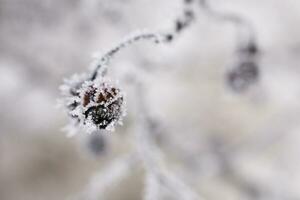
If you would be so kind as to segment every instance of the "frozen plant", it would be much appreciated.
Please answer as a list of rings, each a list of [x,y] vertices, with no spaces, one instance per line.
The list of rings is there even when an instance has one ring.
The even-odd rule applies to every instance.
[[[122,123],[122,118],[125,114],[124,103],[124,95],[117,85],[117,84],[112,81],[106,77],[102,77],[92,80],[81,80],[76,78],[72,81],[66,82],[65,86],[61,88],[63,89],[65,96],[65,104],[68,110],[69,110],[69,114],[74,124],[84,128],[89,132],[95,131],[99,129],[103,129],[112,130],[116,122],[117,123]]]
[[[230,13],[224,13],[216,12],[209,4],[209,0],[199,0],[201,7],[208,15],[221,22],[230,22],[236,27],[237,31],[237,48],[236,57],[233,62],[229,67],[228,71],[225,75],[226,82],[231,89],[236,92],[240,93],[246,91],[255,83],[259,80],[259,62],[258,60],[260,52],[257,42],[256,33],[253,26],[250,22],[243,18],[238,15]]]
[[[245,54],[247,55],[240,56],[234,65],[233,65],[232,69],[228,70],[227,75],[227,81],[232,90],[239,92],[247,91],[251,85],[252,86],[255,82],[257,82],[259,78],[259,69],[257,60],[254,57],[254,55],[249,55]]]
[[[122,124],[122,120],[126,113],[125,108],[125,97],[123,92],[116,82],[110,79],[108,75],[108,66],[111,59],[122,49],[132,44],[141,40],[151,40],[156,43],[167,43],[173,41],[174,38],[191,24],[195,19],[195,13],[194,9],[196,1],[192,0],[184,0],[184,4],[183,15],[175,20],[175,24],[173,29],[166,33],[158,33],[146,31],[140,31],[128,36],[121,42],[109,50],[102,56],[96,58],[91,65],[92,71],[87,74],[75,75],[69,79],[66,79],[64,85],[61,86],[64,107],[66,108],[71,120],[70,125],[66,128],[71,136],[81,129],[90,133],[94,131],[103,129],[108,130],[114,130],[116,124]],[[258,80],[259,71],[257,61],[258,49],[254,30],[250,23],[237,15],[229,14],[224,14],[216,12],[210,7],[207,0],[199,0],[198,2],[201,8],[209,15],[218,20],[229,21],[235,24],[240,32],[238,44],[237,62],[234,66],[227,74],[227,82],[232,89],[239,92],[247,89],[253,83]]]
[[[113,130],[117,124],[122,124],[122,120],[126,113],[125,100],[125,94],[119,85],[109,77],[108,67],[112,58],[123,49],[139,41],[148,40],[158,44],[171,42],[195,20],[195,8],[203,8],[209,14],[219,19],[235,22],[239,28],[247,28],[247,33],[253,33],[251,29],[245,25],[244,21],[238,17],[233,15],[221,15],[211,10],[206,1],[184,0],[184,4],[183,15],[175,20],[173,29],[165,33],[163,32],[139,31],[132,34],[109,50],[103,55],[95,59],[91,65],[92,70],[90,73],[74,76],[70,79],[66,79],[64,84],[61,88],[63,96],[63,102],[71,121],[69,128],[72,134],[80,130],[91,133],[92,132],[103,130]],[[118,182],[129,174],[140,160],[146,172],[145,179],[145,193],[144,198],[147,200],[156,200],[168,198],[182,200],[199,200],[204,198],[199,195],[178,176],[167,168],[163,153],[157,145],[154,136],[158,134],[151,133],[156,129],[150,124],[153,122],[146,106],[143,82],[137,75],[133,81],[136,91],[137,106],[138,110],[137,123],[135,134],[135,150],[122,158],[118,158],[112,163],[102,172],[93,177],[90,183],[84,191],[77,196],[81,199],[97,199],[102,198],[107,187],[112,183]],[[238,57],[247,58],[248,64],[243,59],[243,64],[238,66],[238,72],[234,71],[233,84],[246,85],[245,80],[249,82],[255,79],[258,73],[257,68],[251,65],[257,53],[256,44],[252,34],[250,34],[246,37],[247,41],[240,42]]]
[[[175,25],[173,29],[167,33],[157,33],[149,31],[138,31],[128,36],[122,41],[109,50],[102,56],[95,58],[90,67],[92,70],[89,74],[74,75],[69,79],[65,79],[63,84],[60,88],[63,98],[63,104],[70,118],[70,124],[66,128],[70,135],[77,133],[79,129],[89,133],[99,130],[114,130],[116,124],[122,124],[122,118],[126,115],[125,100],[125,95],[122,90],[118,85],[116,81],[111,80],[108,75],[108,66],[110,61],[119,51],[128,46],[142,40],[150,40],[156,43],[166,43],[170,42],[180,33],[191,24],[194,19],[194,11],[188,5],[191,3],[185,1],[186,8],[184,9],[183,16],[179,18],[175,21]]]

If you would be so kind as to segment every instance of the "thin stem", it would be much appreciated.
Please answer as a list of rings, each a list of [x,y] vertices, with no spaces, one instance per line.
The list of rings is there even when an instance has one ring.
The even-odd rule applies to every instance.
[[[96,200],[100,198],[104,198],[106,190],[111,187],[111,186],[119,183],[125,178],[132,173],[132,169],[136,166],[138,160],[137,159],[136,154],[131,153],[126,155],[118,157],[104,168],[92,176],[85,188],[84,190],[77,194],[71,199],[80,200]]]
[[[143,163],[147,173],[155,179],[159,185],[168,190],[176,199],[187,200],[201,200],[204,199],[195,192],[178,177],[169,170],[166,169],[164,161],[164,157],[163,153],[155,143],[151,131],[149,127],[149,116],[146,104],[145,97],[143,85],[137,81],[136,86],[137,98],[138,102],[137,103],[139,114],[138,128],[136,134],[136,138],[137,150]]]
[[[173,41],[174,38],[189,26],[193,22],[195,18],[194,16],[194,12],[190,7],[190,5],[191,1],[185,1],[187,0],[184,1],[183,10],[183,16],[180,17],[175,20],[175,24],[174,28],[170,30],[166,33],[157,33],[146,31],[140,31],[132,34],[109,50],[102,56],[101,57],[96,59],[95,63],[93,63],[94,67],[90,79],[92,81],[97,78],[97,77],[101,70],[102,75],[106,73],[106,67],[115,54],[126,47],[139,41],[146,40],[152,40],[156,43],[159,43],[164,42],[164,43]]]
[[[94,80],[98,75],[100,69],[103,68],[102,71],[104,74],[106,70],[104,66],[107,66],[114,55],[120,51],[120,50],[125,48],[132,44],[142,40],[152,40],[156,43],[158,43],[163,42],[166,37],[164,35],[151,32],[149,32],[143,31],[145,32],[141,32],[135,33],[130,36],[112,48],[100,58],[96,60],[96,66],[92,73],[90,80]]]
[[[209,15],[220,21],[227,21],[233,23],[238,29],[243,30],[245,31],[246,35],[241,36],[241,41],[239,41],[238,46],[240,48],[248,48],[249,46],[256,45],[256,36],[253,25],[247,20],[239,15],[232,13],[222,13],[213,9],[211,9],[213,8],[209,5],[208,0],[200,0],[200,5],[207,13]]]

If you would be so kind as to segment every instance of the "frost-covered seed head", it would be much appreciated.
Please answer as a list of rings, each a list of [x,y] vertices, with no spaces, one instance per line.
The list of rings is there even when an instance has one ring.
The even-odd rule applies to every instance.
[[[83,128],[86,132],[91,132],[102,129],[110,130],[114,129],[115,124],[122,124],[122,119],[125,114],[124,104],[124,95],[117,85],[109,79],[105,77],[103,77],[90,81],[86,76],[81,79],[77,76],[65,81],[65,84],[61,88],[64,97],[63,99],[65,108],[67,108],[67,111],[71,119],[72,125],[76,130],[79,127]]]
[[[120,90],[114,87],[107,87],[103,84],[96,88],[93,86],[87,89],[87,90],[83,95],[83,101],[82,99],[83,106],[88,109],[84,112],[85,119],[90,119],[99,129],[104,129],[111,123],[119,120],[122,116],[122,111],[123,97],[120,93]]]

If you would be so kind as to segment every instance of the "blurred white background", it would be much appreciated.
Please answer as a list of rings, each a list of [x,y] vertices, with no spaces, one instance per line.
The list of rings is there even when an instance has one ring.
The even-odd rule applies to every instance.
[[[226,200],[251,199],[293,200],[300,199],[300,105],[299,101],[300,97],[300,1],[290,0],[212,0],[211,5],[215,10],[236,13],[252,22],[257,34],[258,43],[261,48],[260,81],[248,91],[241,94],[234,93],[225,83],[225,73],[229,66],[235,60],[236,34],[236,27],[229,23],[221,23],[198,11],[196,21],[171,44],[157,46],[147,42],[142,42],[125,50],[116,57],[112,63],[111,74],[122,82],[122,76],[130,73],[138,67],[145,75],[147,101],[153,117],[165,127],[161,134],[161,146],[167,158],[169,168],[185,180],[198,193],[207,200],[222,199]],[[122,84],[127,94],[128,114],[122,127],[117,127],[116,132],[103,134],[93,147],[94,136],[83,133],[68,139],[60,129],[67,123],[66,113],[56,108],[56,101],[60,96],[58,88],[63,79],[73,74],[86,71],[91,59],[92,53],[96,51],[104,52],[129,33],[137,29],[164,30],[173,26],[174,20],[182,10],[182,2],[178,0],[65,0],[59,1],[43,0],[0,0],[0,200],[72,199],[84,189],[93,175],[109,164],[115,158],[131,151],[135,121],[134,108],[134,95],[130,84]],[[144,170],[138,166],[118,184],[112,184],[106,195],[98,199],[142,199]]]

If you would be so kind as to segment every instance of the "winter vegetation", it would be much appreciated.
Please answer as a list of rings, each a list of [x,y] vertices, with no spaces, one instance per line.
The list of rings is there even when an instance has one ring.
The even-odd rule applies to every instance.
[[[300,74],[298,69],[299,55],[299,42],[298,25],[300,2],[290,0],[284,1],[264,0],[260,1],[240,0],[223,1],[219,0],[82,0],[42,1],[0,0],[0,80],[2,84],[0,91],[0,200],[64,199],[71,200],[211,200],[219,199],[238,200],[300,200],[300,158],[299,116]]]

